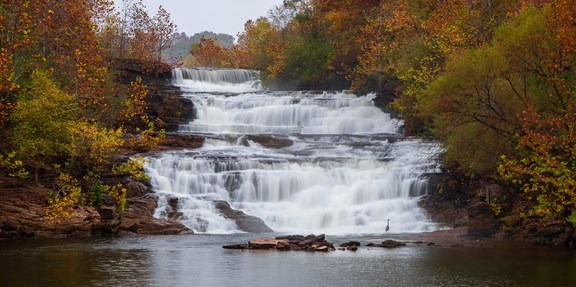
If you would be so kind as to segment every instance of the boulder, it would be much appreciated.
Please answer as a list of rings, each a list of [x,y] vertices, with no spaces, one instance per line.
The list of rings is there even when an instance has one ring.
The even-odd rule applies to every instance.
[[[293,145],[293,141],[287,138],[281,138],[276,136],[260,134],[261,135],[248,135],[246,138],[251,141],[255,142],[267,148],[281,148],[288,147]]]
[[[147,194],[152,192],[148,186],[147,186],[143,183],[136,181],[131,181],[127,183],[123,186],[126,188],[126,197],[128,198],[132,198],[141,197]]]
[[[97,211],[100,216],[101,220],[112,220],[117,219],[118,215],[116,211],[116,208],[109,206],[105,206],[97,208]]]
[[[214,201],[213,204],[223,217],[234,220],[237,226],[241,231],[253,233],[261,233],[272,232],[273,230],[266,225],[263,220],[259,218],[254,216],[248,215],[241,211],[232,209],[228,202],[224,201]]]
[[[168,235],[189,233],[192,231],[182,224],[178,222],[174,221],[170,221],[155,219],[145,220],[137,223],[136,226],[135,231],[137,234],[156,235]]]
[[[274,239],[284,239],[288,240],[291,244],[295,244],[300,241],[304,240],[306,238],[302,235],[287,235],[283,236],[279,236]]]
[[[338,246],[342,247],[357,246],[357,247],[362,245],[361,244],[361,243],[356,241],[348,241],[350,242],[343,243]]]
[[[476,237],[484,238],[489,237],[495,234],[499,229],[499,224],[497,219],[487,202],[478,202],[468,208],[468,235]]]
[[[252,249],[275,249],[280,244],[283,248],[284,249],[286,244],[290,244],[285,240],[280,240],[268,238],[257,238],[259,239],[252,240],[248,242],[249,247]]]
[[[379,247],[388,248],[394,248],[404,246],[406,246],[406,243],[394,240],[384,240],[380,246],[379,244]]]
[[[335,251],[333,244],[325,240],[325,236],[323,234],[318,236],[312,235],[305,236],[299,235],[295,235],[281,236],[273,239],[271,238],[258,238],[250,241],[246,244],[243,243],[239,244],[226,245],[222,248],[229,249],[250,249],[261,250],[298,251],[321,252]]]
[[[351,251],[356,251],[358,250],[358,246],[356,245],[351,245],[347,246],[346,250]]]
[[[119,228],[125,231],[136,232],[137,227],[135,221],[127,217],[122,217],[121,219]]]
[[[249,249],[249,245],[245,243],[241,243],[243,244],[236,244],[221,246],[225,249],[241,249],[239,250]]]

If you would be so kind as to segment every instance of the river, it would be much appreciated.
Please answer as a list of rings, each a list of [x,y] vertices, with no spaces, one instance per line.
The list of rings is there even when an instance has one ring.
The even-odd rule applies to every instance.
[[[195,118],[180,128],[180,133],[201,135],[207,139],[200,149],[167,151],[150,157],[146,169],[160,201],[155,217],[175,217],[197,233],[193,235],[54,240],[28,240],[0,242],[0,286],[491,286],[576,286],[576,258],[571,250],[532,247],[516,244],[503,247],[456,247],[411,243],[404,247],[389,249],[364,247],[367,242],[379,243],[386,239],[409,240],[422,233],[442,229],[439,225],[429,220],[417,203],[430,189],[426,175],[439,172],[439,157],[442,151],[437,143],[401,136],[402,123],[373,106],[371,94],[359,96],[344,92],[267,92],[259,86],[257,74],[246,70],[174,70],[174,81],[195,104]],[[357,252],[337,251],[325,253],[228,250],[221,246],[245,242],[256,237],[325,232],[328,241],[338,244],[355,239],[363,244]],[[234,221],[223,217],[212,202],[228,201],[232,207],[259,218],[275,232],[270,234],[245,234]],[[280,140],[284,144],[271,148],[250,136],[265,134],[272,141]]]
[[[255,236],[250,234],[228,235],[195,235],[131,237],[111,239],[86,239],[13,241],[0,243],[0,284],[7,287],[54,286],[257,286],[445,286],[573,286],[576,279],[576,258],[574,253],[563,249],[512,246],[505,248],[467,248],[414,245],[393,249],[385,249],[361,247],[357,252],[339,251],[324,253],[227,250],[221,245],[246,241]],[[353,238],[365,243],[369,241],[378,242],[388,237],[380,236]],[[345,238],[327,237],[332,242],[344,242]]]

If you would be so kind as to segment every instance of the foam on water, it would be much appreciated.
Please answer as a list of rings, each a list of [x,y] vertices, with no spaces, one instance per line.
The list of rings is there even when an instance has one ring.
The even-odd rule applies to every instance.
[[[180,68],[172,70],[173,84],[181,87],[184,91],[193,92],[204,92],[237,93],[261,91],[262,87],[258,72],[253,70],[233,69],[218,69],[198,68],[194,69]]]
[[[194,102],[197,118],[188,124],[180,126],[180,131],[199,133],[207,137],[203,147],[195,150],[166,152],[150,159],[145,168],[159,197],[159,206],[155,213],[156,217],[169,217],[176,204],[182,222],[197,232],[216,233],[228,233],[239,232],[235,223],[221,216],[211,203],[215,200],[226,200],[235,208],[262,219],[275,231],[295,233],[360,234],[384,233],[386,222],[390,217],[391,232],[397,233],[430,231],[437,228],[417,205],[419,198],[427,193],[428,186],[425,174],[439,172],[438,159],[441,149],[436,143],[402,137],[397,133],[402,123],[373,106],[370,96],[360,97],[345,93],[264,92],[238,94],[233,96],[211,93],[190,93],[186,95]],[[267,148],[244,138],[246,134],[272,134],[294,142],[291,146],[280,148]]]

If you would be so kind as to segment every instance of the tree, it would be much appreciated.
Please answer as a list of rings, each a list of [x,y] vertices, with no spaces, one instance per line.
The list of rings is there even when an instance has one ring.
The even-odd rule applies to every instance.
[[[503,32],[509,32],[510,27],[531,35],[534,41],[516,43],[517,37],[511,37],[511,43],[504,46],[504,50],[509,52],[510,61],[521,67],[533,77],[532,81],[542,83],[539,92],[544,95],[536,101],[529,101],[521,115],[522,128],[516,135],[516,153],[502,157],[498,174],[527,195],[530,205],[530,215],[534,215],[532,223],[539,224],[560,221],[576,226],[576,179],[575,175],[576,165],[576,88],[574,68],[576,64],[573,33],[576,29],[573,24],[576,17],[575,1],[555,1],[553,5],[547,6],[540,9],[529,8],[519,14],[518,18],[526,20],[503,28]],[[541,18],[540,22],[528,20]],[[534,29],[540,23],[540,31]]]
[[[265,76],[270,79],[274,79],[281,69],[282,62],[284,57],[283,52],[286,43],[283,40],[279,32],[275,29],[267,18],[262,17],[254,21],[250,20],[246,22],[244,31],[239,35],[238,42],[238,47],[245,61],[241,63],[241,67],[255,69],[262,71]]]
[[[70,153],[71,147],[71,140],[73,131],[78,119],[78,107],[73,97],[59,89],[46,72],[34,71],[18,96],[18,102],[11,116],[11,121],[15,124],[10,139],[16,150],[18,158],[24,159],[35,168],[34,179],[38,182],[38,168],[43,167],[48,167],[59,158]]]
[[[337,77],[335,73],[329,69],[329,58],[332,51],[332,47],[327,39],[327,35],[323,34],[321,29],[315,29],[310,31],[302,31],[298,34],[289,36],[286,47],[284,51],[284,58],[282,66],[282,70],[278,72],[277,77],[290,84],[290,86],[305,89],[334,88],[335,86],[330,87],[331,83],[333,85]]]
[[[195,43],[190,46],[190,53],[195,59],[198,65],[202,67],[231,67],[230,63],[227,59],[226,50],[211,38],[206,38],[202,37],[198,43]]]
[[[499,170],[501,176],[512,183],[529,196],[534,202],[532,206],[531,214],[536,216],[537,220],[542,222],[561,220],[576,226],[576,164],[576,104],[572,98],[566,108],[559,113],[539,113],[532,107],[527,108],[523,115],[523,127],[518,136],[517,155],[513,157],[503,157]]]
[[[175,33],[176,27],[171,20],[170,15],[162,6],[159,6],[157,14],[153,17],[152,22],[152,29],[151,33],[155,36],[156,40],[156,46],[155,51],[157,55],[156,60],[158,64],[163,61],[162,55],[163,51],[170,47],[173,42],[173,37]]]
[[[470,49],[455,56],[447,62],[445,70],[434,80],[428,84],[424,93],[418,97],[418,106],[423,115],[433,119],[435,134],[446,140],[447,158],[458,162],[469,171],[476,174],[494,174],[499,160],[500,155],[514,155],[515,135],[523,128],[518,116],[528,105],[536,108],[538,112],[558,112],[564,108],[567,96],[566,91],[559,88],[555,79],[559,75],[547,66],[558,46],[554,35],[546,24],[549,10],[532,7],[526,9],[510,22],[498,28],[491,43],[476,49]],[[564,76],[572,77],[565,73]]]

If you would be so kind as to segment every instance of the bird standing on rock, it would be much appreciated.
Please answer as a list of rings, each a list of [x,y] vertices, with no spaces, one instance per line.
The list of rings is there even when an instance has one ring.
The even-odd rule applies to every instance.
[[[390,229],[389,224],[390,219],[387,219],[387,225],[385,229],[386,233],[388,233],[389,229]]]

